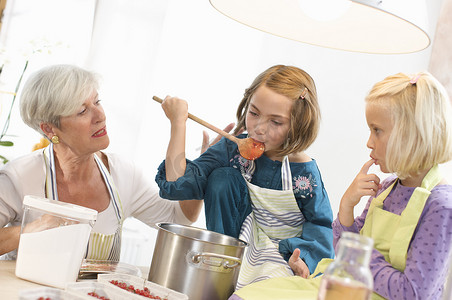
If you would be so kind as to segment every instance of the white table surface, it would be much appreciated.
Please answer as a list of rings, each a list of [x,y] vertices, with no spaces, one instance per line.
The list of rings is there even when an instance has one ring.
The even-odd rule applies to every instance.
[[[15,275],[15,271],[16,261],[0,260],[0,299],[10,300],[14,300],[19,299],[19,295],[20,291],[27,289],[31,289],[41,287],[43,287],[43,285],[35,283],[19,278]],[[149,267],[139,267],[142,272],[142,277],[146,279],[149,271]]]

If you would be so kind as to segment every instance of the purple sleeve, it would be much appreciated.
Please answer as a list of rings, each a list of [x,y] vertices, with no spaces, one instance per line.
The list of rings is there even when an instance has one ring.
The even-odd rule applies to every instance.
[[[434,188],[424,208],[408,249],[405,270],[401,272],[393,268],[391,264],[384,260],[384,256],[374,248],[371,257],[370,265],[374,280],[374,291],[388,299],[439,299],[442,293],[443,285],[447,278],[447,272],[450,262],[449,257],[452,241],[452,185],[442,185]],[[342,226],[337,217],[333,224],[334,246],[336,245],[343,231],[359,232],[363,225],[372,198],[370,198],[361,216],[357,217],[353,225],[349,227]],[[387,180],[380,192],[389,185]]]
[[[364,224],[365,219],[367,215],[368,209],[373,197],[371,197],[368,201],[365,208],[360,216],[356,217],[353,224],[349,227],[343,226],[340,222],[338,217],[334,220],[332,224],[333,232],[333,243],[335,249],[338,241],[339,241],[341,233],[344,231],[347,231],[359,233]]]
[[[373,252],[370,265],[374,278],[374,290],[385,298],[392,299],[439,299],[441,295],[444,283],[447,277],[447,272],[449,265],[449,257],[452,233],[452,190],[449,185],[449,192],[445,193],[437,193],[431,195],[425,207],[415,231],[408,250],[405,271],[401,272],[391,266],[376,249]],[[436,197],[440,199],[433,199]]]
[[[339,241],[341,233],[344,231],[349,231],[359,233],[364,224],[368,211],[370,204],[375,197],[369,197],[366,205],[363,211],[360,216],[356,217],[353,224],[349,227],[343,226],[340,222],[338,217],[334,220],[332,224],[333,230],[333,243],[335,249],[338,241]],[[392,184],[396,177],[394,176],[390,176],[384,180],[381,184],[381,188],[377,192],[377,196],[383,192],[387,188]]]

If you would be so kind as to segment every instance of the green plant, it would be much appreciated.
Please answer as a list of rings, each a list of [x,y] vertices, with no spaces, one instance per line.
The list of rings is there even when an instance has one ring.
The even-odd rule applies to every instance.
[[[25,63],[23,70],[18,81],[16,85],[15,90],[12,94],[13,96],[7,117],[1,133],[0,136],[0,146],[4,146],[9,147],[13,146],[15,144],[11,141],[3,140],[7,135],[7,132],[9,128],[12,110],[14,105],[19,88],[23,78],[24,74],[27,69],[28,65],[28,59]],[[0,161],[2,161],[4,165],[8,162],[7,158],[1,155],[0,156]],[[0,68],[0,75],[1,75],[3,68],[3,64]]]
[[[0,92],[12,95],[12,99],[6,119],[5,123],[2,130],[0,134],[0,146],[10,147],[14,145],[13,141],[3,139],[7,137],[11,137],[11,135],[6,135],[9,128],[11,117],[12,112],[21,83],[30,61],[33,61],[33,57],[37,54],[51,54],[51,48],[59,48],[65,45],[60,42],[51,42],[44,38],[37,38],[30,41],[28,44],[24,45],[24,49],[20,51],[17,49],[8,51],[4,48],[0,48],[0,75],[1,75],[4,65],[9,61],[8,57],[15,57],[15,53],[22,52],[25,57],[25,63],[22,71],[16,84],[14,92],[6,91],[7,92],[1,91]],[[1,155],[0,156],[0,165],[8,162],[8,159]]]

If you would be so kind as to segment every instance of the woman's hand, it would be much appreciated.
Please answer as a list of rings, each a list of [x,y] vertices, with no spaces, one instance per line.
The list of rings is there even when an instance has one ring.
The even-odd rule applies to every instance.
[[[369,168],[374,164],[374,160],[372,159],[367,162],[364,165],[342,197],[340,204],[339,213],[339,219],[341,224],[348,227],[352,225],[354,221],[354,217],[353,210],[363,196],[375,196],[380,186],[380,178],[375,174],[368,174]]]
[[[21,226],[8,226],[10,227],[6,227],[0,228],[0,255],[2,255],[18,248]]]
[[[307,278],[310,274],[309,268],[308,267],[304,261],[299,257],[300,253],[300,249],[296,248],[290,258],[288,262],[289,265],[296,276],[300,276],[304,278]]]
[[[44,215],[43,215],[39,218],[26,225],[23,230],[23,233],[27,233],[38,232],[58,227],[63,226],[75,224],[77,222],[60,217],[52,215],[46,214]]]

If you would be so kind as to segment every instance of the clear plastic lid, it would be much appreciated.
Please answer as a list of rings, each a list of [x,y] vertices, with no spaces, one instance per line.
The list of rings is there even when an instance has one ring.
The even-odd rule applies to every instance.
[[[25,195],[23,203],[24,207],[28,207],[37,209],[56,214],[63,216],[84,220],[91,221],[95,221],[97,217],[98,212],[96,210],[73,204],[40,197],[29,195]]]

